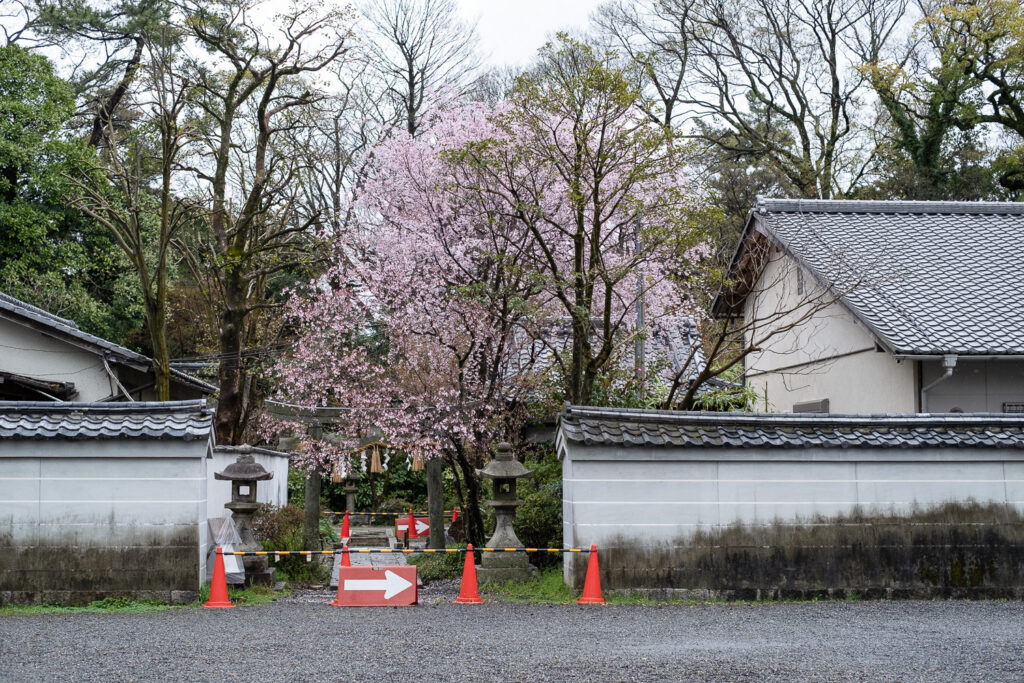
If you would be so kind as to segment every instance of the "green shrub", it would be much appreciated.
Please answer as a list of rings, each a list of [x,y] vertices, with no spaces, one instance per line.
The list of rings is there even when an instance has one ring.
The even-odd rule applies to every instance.
[[[518,537],[526,547],[563,547],[562,502],[562,470],[561,463],[553,452],[543,452],[536,461],[526,463],[534,473],[534,477],[520,484],[519,494],[524,502],[516,511],[515,530]],[[549,567],[561,563],[561,554],[541,554],[531,556],[531,562],[539,567]]]
[[[304,507],[306,479],[306,471],[301,469],[290,467],[288,471],[288,501],[289,505],[300,508]]]
[[[411,509],[415,511],[424,509],[425,505],[416,506],[408,500],[400,497],[393,497],[385,500],[379,504],[379,511],[385,512],[406,513]]]
[[[522,505],[517,509],[515,523],[516,534],[526,547],[546,548],[551,547],[562,547],[563,540],[561,483],[552,483],[542,485],[535,491],[524,496]],[[540,553],[530,559],[536,566],[550,566],[558,562],[560,555]]]
[[[269,551],[292,550],[315,550],[318,548],[306,548],[303,539],[304,510],[292,505],[277,507],[270,505],[261,505],[253,517],[253,526],[254,536],[264,549]],[[302,583],[320,583],[326,578],[327,570],[319,561],[319,556],[309,560],[304,556],[295,556],[283,556],[275,564],[275,568],[289,580]],[[320,546],[336,537],[328,521],[323,519],[320,524]]]
[[[378,510],[385,510],[385,502],[392,499],[404,501],[404,512],[411,507],[417,510],[425,508],[427,498],[426,479],[424,471],[414,472],[409,469],[404,451],[391,456],[388,470],[372,474],[362,471],[355,494],[356,511],[367,511],[373,509],[373,500],[377,501]],[[344,510],[346,504],[345,483],[332,483],[325,477],[322,490],[324,499],[330,510]]]
[[[425,583],[438,580],[444,580],[461,578],[465,560],[465,553],[444,553],[432,554],[414,554],[407,556],[408,563],[416,566],[418,577]]]

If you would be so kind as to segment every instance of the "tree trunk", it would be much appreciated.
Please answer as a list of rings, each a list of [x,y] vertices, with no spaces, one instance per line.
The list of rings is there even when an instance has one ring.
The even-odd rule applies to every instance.
[[[88,144],[93,147],[97,147],[103,139],[104,133],[112,118],[115,111],[127,93],[139,69],[143,54],[144,41],[142,36],[136,36],[133,54],[126,66],[124,74],[105,102],[101,103],[94,118],[93,125]]]
[[[219,366],[219,382],[220,386],[215,423],[217,442],[222,445],[239,445],[244,428],[243,391],[242,326],[244,322],[244,292],[240,278],[229,275],[224,284],[224,298],[219,339],[219,347],[221,356]]]
[[[165,308],[159,304],[157,310],[149,323],[154,328],[151,332],[151,339],[153,346],[153,367],[155,382],[154,390],[157,401],[170,401],[170,366],[166,331]]]
[[[443,463],[440,458],[429,458],[426,463],[429,521],[430,526],[429,547],[439,549],[445,548],[445,540],[443,506],[443,494],[442,483]]]
[[[466,456],[464,448],[460,447],[455,448],[455,456],[464,479],[466,487],[465,507],[467,540],[477,547],[483,547],[486,541],[480,506],[481,487],[473,467]]]

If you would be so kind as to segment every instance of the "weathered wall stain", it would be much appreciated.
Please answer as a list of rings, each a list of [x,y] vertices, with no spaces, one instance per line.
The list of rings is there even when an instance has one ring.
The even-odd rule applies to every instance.
[[[11,533],[0,534],[0,604],[55,603],[77,605],[112,596],[159,599],[169,602],[192,602],[196,597],[200,581],[199,532],[197,527],[172,526],[168,529],[131,530],[131,544],[122,544],[116,536],[108,540],[108,545],[77,546],[75,533],[47,535],[46,545],[15,541]]]
[[[856,511],[847,516],[791,522],[777,521],[760,526],[733,525],[718,533],[703,532],[665,544],[638,547],[621,535],[599,547],[602,586],[607,588],[683,594],[730,599],[840,598],[848,597],[889,598],[963,597],[968,598],[1024,597],[1024,516],[1011,506],[994,504],[952,503],[901,515],[869,514]],[[572,565],[572,583],[578,588],[582,586],[587,565],[583,556]]]

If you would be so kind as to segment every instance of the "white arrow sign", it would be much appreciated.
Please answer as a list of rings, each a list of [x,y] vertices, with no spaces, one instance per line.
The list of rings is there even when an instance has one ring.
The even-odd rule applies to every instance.
[[[384,599],[387,600],[399,594],[413,585],[411,582],[396,574],[389,570],[385,570],[385,579],[344,579],[344,591],[358,591],[362,590],[371,591],[385,590]]]
[[[420,520],[415,520],[415,525],[416,533],[421,535],[429,529],[429,524],[425,523]],[[408,524],[403,524],[399,523],[397,527],[399,531],[403,531],[408,529]]]

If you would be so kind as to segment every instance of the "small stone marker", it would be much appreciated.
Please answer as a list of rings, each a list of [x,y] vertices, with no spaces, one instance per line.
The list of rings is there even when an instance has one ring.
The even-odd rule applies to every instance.
[[[371,567],[363,566],[341,567],[339,571],[339,581],[337,597],[332,605],[341,606],[391,606],[412,605],[418,603],[418,595],[416,566],[387,566]]]

